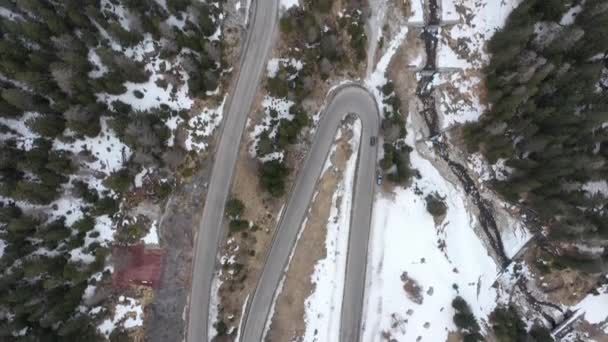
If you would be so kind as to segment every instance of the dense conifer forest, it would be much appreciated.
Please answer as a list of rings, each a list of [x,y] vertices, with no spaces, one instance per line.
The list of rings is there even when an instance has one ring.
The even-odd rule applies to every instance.
[[[139,110],[120,100],[106,101],[99,94],[119,95],[127,92],[126,83],[146,83],[152,74],[144,65],[151,54],[165,61],[177,62],[191,76],[185,80],[191,97],[204,97],[219,86],[222,63],[221,47],[218,39],[211,39],[220,24],[221,2],[178,0],[157,1],[153,0],[0,0],[0,119],[0,196],[0,237],[6,244],[0,263],[0,340],[39,341],[96,341],[100,336],[89,316],[90,303],[84,303],[84,289],[108,275],[104,268],[110,246],[100,241],[96,225],[109,222],[118,209],[121,197],[130,187],[134,176],[142,167],[156,169],[180,162],[180,151],[169,143],[170,132],[165,120],[182,114],[164,104],[154,108]],[[108,137],[110,131],[133,153],[126,155],[123,148],[123,168],[109,173],[109,167],[94,170],[87,167],[100,161],[85,148],[77,153],[61,147],[98,136]],[[69,223],[66,217],[53,215],[60,197],[81,204],[82,217]],[[170,82],[175,90],[180,82],[166,74],[159,86],[166,88]],[[130,230],[136,236],[124,237],[128,242],[142,233]],[[134,98],[142,98],[144,93],[133,91]],[[168,193],[160,184],[157,193]],[[144,55],[136,57],[136,51],[143,51]],[[109,130],[100,135],[105,125]],[[97,298],[97,306],[103,298]]]
[[[603,262],[608,255],[601,255],[601,247],[608,236],[608,226],[606,182],[608,175],[608,41],[608,3],[603,0],[539,0],[523,2],[510,16],[505,27],[495,34],[488,47],[493,57],[487,69],[488,96],[491,108],[480,121],[464,127],[464,135],[470,151],[480,151],[493,163],[504,164],[508,177],[494,181],[496,190],[509,201],[527,206],[546,228],[544,232],[550,242],[555,266],[573,266],[595,272],[606,271]]]

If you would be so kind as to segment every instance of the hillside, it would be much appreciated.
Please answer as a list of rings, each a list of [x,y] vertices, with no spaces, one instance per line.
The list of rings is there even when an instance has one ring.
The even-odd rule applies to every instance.
[[[114,339],[125,334],[120,327],[131,328],[142,325],[143,313],[139,299],[124,296],[110,288],[113,265],[108,261],[113,247],[145,243],[159,245],[156,221],[128,212],[138,202],[163,203],[182,174],[183,165],[191,165],[197,151],[203,150],[221,112],[215,109],[222,101],[221,86],[225,78],[221,28],[224,15],[220,1],[130,0],[90,1],[2,0],[0,6],[0,245],[0,340],[52,341],[103,340],[104,336]]]

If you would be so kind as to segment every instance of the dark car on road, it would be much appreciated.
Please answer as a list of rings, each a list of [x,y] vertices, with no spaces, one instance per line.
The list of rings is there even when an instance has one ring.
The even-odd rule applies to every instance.
[[[376,144],[376,138],[377,137],[373,136],[370,138],[370,145],[373,146]]]

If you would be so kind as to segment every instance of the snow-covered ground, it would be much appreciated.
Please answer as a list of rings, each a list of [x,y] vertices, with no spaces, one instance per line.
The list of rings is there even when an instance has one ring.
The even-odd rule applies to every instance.
[[[525,226],[521,220],[516,219],[512,217],[508,217],[506,227],[498,227],[501,228],[501,236],[505,253],[510,258],[514,257],[522,248],[532,237],[531,233]]]
[[[219,312],[218,307],[220,302],[219,295],[219,290],[222,284],[221,276],[223,271],[220,269],[219,273],[214,276],[212,282],[210,299],[209,308],[209,315],[208,326],[207,330],[209,335],[208,337],[211,341],[218,333],[215,324],[218,320],[219,316]]]
[[[157,223],[157,221],[153,221],[151,224],[148,232],[142,239],[143,242],[148,245],[158,245],[159,241]]]
[[[10,139],[15,139],[17,143],[17,147],[21,148],[27,151],[33,147],[33,143],[35,139],[41,137],[31,130],[25,123],[35,118],[40,114],[33,112],[25,112],[20,119],[16,119],[3,117],[0,117],[0,124],[4,125],[14,132],[4,132],[0,133],[0,141],[4,141]]]
[[[491,286],[499,270],[498,266],[489,255],[482,242],[475,233],[476,218],[467,211],[464,189],[447,181],[429,161],[425,159],[415,150],[410,154],[412,166],[423,176],[407,188],[396,188],[392,194],[384,194],[374,203],[366,295],[366,310],[364,314],[364,341],[382,341],[384,333],[400,341],[415,341],[419,335],[426,341],[445,341],[448,333],[456,329],[452,321],[454,311],[450,304],[455,296],[459,295],[466,299],[478,319],[485,319],[495,307],[497,294]],[[434,192],[445,198],[447,216],[441,224],[436,225],[433,218],[426,209],[425,196]],[[405,292],[402,277],[406,271],[407,277],[417,282],[421,289],[422,303],[418,304],[411,300]],[[415,134],[408,133],[407,143],[414,146]],[[408,132],[414,132],[411,117],[408,121]]]
[[[279,67],[282,66],[286,67],[289,66],[293,67],[299,71],[303,68],[303,62],[294,58],[271,58],[267,64],[267,77],[272,78],[276,76],[279,70]]]
[[[290,109],[294,104],[294,102],[283,98],[276,98],[266,94],[262,102],[263,111],[265,116],[261,122],[253,127],[253,129],[250,133],[250,137],[253,141],[249,148],[249,153],[252,158],[258,157],[257,150],[260,134],[265,131],[267,131],[270,138],[274,138],[278,132],[278,124],[281,119],[292,120],[295,116],[290,113]],[[273,159],[277,159],[279,160],[283,158],[283,152],[279,151],[265,156],[260,156],[260,161],[268,161]]]
[[[305,301],[305,318],[306,326],[303,341],[338,341],[344,283],[349,231],[354,180],[356,171],[357,153],[352,153],[346,165],[343,177],[332,197],[332,203],[329,219],[327,223],[327,233],[325,241],[326,257],[317,263],[311,276],[312,283],[315,284],[314,291]],[[352,151],[358,151],[359,147],[361,130],[361,121],[357,120],[352,125],[353,136],[349,142]],[[332,162],[328,159],[324,167],[329,168]]]
[[[487,0],[443,0],[444,9],[457,7],[464,10],[464,12],[458,12],[459,20],[458,24],[448,26],[444,28],[445,34],[439,46],[439,57],[444,53],[450,53],[443,51],[452,49],[447,43],[447,37],[454,40],[462,39],[462,40],[470,52],[471,58],[462,57],[460,56],[456,57],[463,63],[471,67],[480,67],[489,61],[489,56],[484,51],[486,43],[496,31],[504,25],[508,16],[511,12],[522,0],[495,1]],[[438,61],[439,67],[454,61],[443,59],[440,57]],[[444,12],[443,15],[448,15],[456,20],[456,16]],[[446,6],[445,4],[452,2],[452,6]],[[447,67],[452,65],[445,65]]]
[[[382,103],[384,96],[381,91],[380,88],[388,82],[386,75],[387,69],[392,59],[400,45],[402,44],[408,32],[407,26],[403,26],[394,38],[392,38],[386,50],[373,70],[370,74],[368,74],[365,80],[365,85],[369,91],[373,94],[379,107],[379,112],[383,114]]]
[[[424,10],[423,12],[424,5],[424,1],[426,0],[412,0],[408,3],[410,3],[411,17],[410,15],[409,22],[410,24],[419,25],[424,23]]]
[[[215,130],[220,124],[223,118],[224,108],[227,96],[226,95],[220,105],[215,108],[209,108],[205,107],[200,114],[194,116],[188,121],[189,135],[185,143],[185,146],[188,151],[201,151],[206,149],[208,145],[205,139],[211,136]]]
[[[584,315],[584,319],[591,324],[600,324],[604,332],[608,334],[608,285],[604,285],[598,289],[598,294],[590,294],[574,307],[574,309],[578,309],[581,314]]]
[[[5,247],[6,247],[6,242],[2,240],[0,240],[0,259],[3,256]]]
[[[425,159],[416,148],[410,154],[412,167],[420,171],[421,179],[416,179],[406,188],[395,188],[392,193],[380,195],[374,203],[364,316],[364,341],[383,341],[393,339],[399,341],[446,341],[449,332],[457,330],[453,322],[454,311],[450,303],[458,294],[467,301],[478,319],[484,321],[495,307],[499,293],[492,286],[500,269],[476,233],[478,226],[477,218],[468,210],[466,194],[461,187],[445,179],[430,161]],[[460,24],[442,28],[444,36],[452,35],[454,39],[468,37],[467,45],[473,52],[483,55],[481,60],[461,58],[451,50],[446,50],[447,38],[443,38],[439,49],[438,66],[479,70],[488,59],[483,50],[485,42],[503,21],[515,5],[502,2],[463,0],[445,0],[442,7],[442,21],[462,20]],[[437,76],[435,85],[448,84],[467,95],[464,99],[440,88],[440,112],[460,111],[443,122],[445,127],[457,122],[477,119],[483,110],[476,89],[480,84],[480,78],[464,72],[451,72]],[[382,95],[376,89],[386,83],[385,73],[392,56],[408,31],[405,27],[392,41],[372,74],[368,76],[366,84],[381,103]],[[514,233],[505,237],[506,252],[513,255],[530,236],[517,220],[512,220],[507,223]],[[426,208],[426,196],[435,193],[444,198],[448,213],[441,223],[437,223]],[[415,141],[425,137],[415,136],[419,130],[410,114],[408,118],[406,143],[415,148]],[[412,16],[409,23],[422,22],[422,2],[412,1]],[[467,8],[467,16],[455,12],[457,8]]]
[[[128,329],[143,325],[143,317],[144,319],[143,310],[141,304],[137,303],[137,300],[128,297],[120,296],[118,302],[115,307],[114,316],[110,319],[104,320],[97,328],[101,333],[108,337],[113,330],[119,325],[120,325],[126,329]],[[91,313],[99,312],[102,307],[95,307]]]
[[[374,62],[378,46],[378,42],[383,38],[382,28],[384,23],[387,9],[387,0],[370,0],[369,5],[371,13],[368,22],[368,35],[367,60],[367,74],[371,74]]]
[[[556,334],[561,332],[570,326],[570,323],[580,320],[584,321],[597,327],[606,334],[608,334],[608,313],[606,309],[608,306],[608,285],[603,285],[597,289],[597,294],[590,294],[588,295],[576,305],[569,309],[576,313],[568,320],[567,324],[563,324],[561,329],[555,331]],[[578,331],[575,329],[562,338],[560,341],[565,342],[572,342],[584,340],[595,341],[587,336],[586,332]]]
[[[109,127],[108,118],[100,118],[101,130],[97,136],[92,138],[88,137],[84,137],[68,143],[55,139],[53,147],[56,150],[62,150],[69,151],[76,155],[82,151],[89,151],[92,156],[96,157],[95,161],[80,166],[85,166],[89,169],[109,173],[121,169],[131,156],[132,152],[129,147],[122,143],[113,130]]]
[[[188,94],[188,87],[187,83],[188,75],[183,70],[180,74],[183,84],[175,89],[170,83],[164,88],[159,85],[159,81],[166,79],[162,76],[162,72],[169,64],[171,69],[179,63],[174,61],[173,66],[169,61],[159,58],[155,58],[144,67],[147,71],[151,72],[151,76],[147,82],[141,83],[126,82],[124,85],[128,89],[125,93],[118,95],[112,95],[103,93],[98,95],[98,100],[109,104],[114,101],[117,100],[130,104],[134,109],[141,110],[147,110],[158,107],[162,104],[164,104],[175,110],[190,109],[194,102]],[[135,96],[134,91],[140,91],[144,96],[140,98]]]
[[[456,5],[454,0],[442,0],[441,3],[441,21],[445,23],[451,23],[460,20],[460,17],[456,10]]]
[[[441,27],[441,36],[437,52],[437,64],[439,68],[456,69],[449,72],[436,74],[435,85],[439,90],[439,105],[443,128],[447,128],[455,124],[470,121],[476,121],[482,113],[486,110],[486,106],[479,97],[482,92],[482,86],[481,69],[488,63],[490,58],[485,49],[486,44],[496,30],[502,27],[511,11],[519,4],[521,0],[494,1],[490,0],[443,0],[442,21],[456,21],[458,24]]]

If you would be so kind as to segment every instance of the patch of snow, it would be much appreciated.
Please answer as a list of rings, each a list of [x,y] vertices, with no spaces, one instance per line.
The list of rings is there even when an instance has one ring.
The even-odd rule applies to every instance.
[[[584,245],[579,243],[575,243],[574,245],[579,251],[590,254],[594,254],[598,256],[601,256],[605,250],[605,246],[594,246]]]
[[[598,294],[590,294],[570,310],[579,310],[578,315],[584,315],[584,320],[591,324],[599,324],[604,331],[608,330],[608,312],[605,310],[608,306],[608,285],[604,285],[598,289]]]
[[[97,287],[98,286],[89,284],[85,289],[84,293],[82,298],[85,300],[91,299],[93,296]],[[104,272],[109,271],[110,273],[114,271],[112,266],[106,266],[103,272],[99,272],[96,273],[92,275],[89,279],[89,283],[93,280],[94,278],[95,282],[99,282],[102,278]],[[97,307],[90,310],[90,314],[95,314],[99,312],[101,309],[101,307]]]
[[[125,30],[130,31],[130,25],[129,14],[127,10],[118,2],[114,3],[109,0],[100,0],[100,8],[103,10],[108,10],[115,14],[117,19],[121,25]]]
[[[340,321],[344,284],[352,203],[352,198],[357,159],[357,153],[353,153],[347,162],[343,177],[332,197],[332,204],[327,225],[327,234],[325,240],[326,257],[315,264],[311,280],[314,284],[314,291],[305,301],[305,318],[306,326],[303,341],[338,341]],[[359,150],[361,130],[361,120],[356,120],[352,126],[353,136],[349,143],[353,152]],[[331,163],[328,157],[326,164]]]
[[[216,329],[215,324],[218,320],[219,316],[219,312],[218,308],[220,304],[219,290],[223,282],[221,281],[222,270],[220,269],[218,274],[213,277],[211,289],[209,308],[208,333],[208,341],[212,341],[218,334]]]
[[[201,113],[191,118],[188,122],[188,126],[190,129],[188,138],[186,142],[186,149],[190,151],[194,150],[199,151],[203,150],[207,147],[207,143],[203,139],[209,137],[220,124],[223,117],[224,106],[226,101],[227,95],[226,95],[220,105],[216,108],[209,108],[205,107],[201,112]]]
[[[212,35],[208,37],[210,41],[219,41],[222,36],[222,29],[221,25],[218,25],[216,28],[216,30]]]
[[[603,195],[604,197],[608,197],[608,181],[604,180],[600,180],[602,181],[590,181],[584,184],[583,183],[582,189],[590,195]]]
[[[152,223],[147,234],[142,238],[143,242],[147,245],[157,245],[160,243],[159,242],[157,222],[156,220],[152,222]]]
[[[18,337],[26,336],[27,332],[29,329],[29,327],[24,327],[24,328],[20,330],[15,333],[13,331],[13,336]]]
[[[439,44],[438,42],[437,51],[437,66],[441,68],[466,68],[470,66],[470,63],[465,59],[459,57],[445,41],[443,38]],[[444,30],[439,27],[439,35]]]
[[[179,72],[181,78],[184,83],[176,89],[170,82],[165,89],[156,83],[164,79],[162,75],[162,68],[177,68],[177,64],[172,64],[165,60],[157,58],[146,64],[145,69],[151,73],[151,75],[147,82],[141,83],[125,82],[124,85],[128,91],[119,95],[113,95],[105,93],[97,93],[97,100],[109,104],[115,100],[119,100],[132,106],[134,109],[143,111],[158,107],[163,103],[175,110],[190,109],[194,101],[190,98],[187,81],[188,77],[187,73],[183,71]],[[139,98],[134,95],[134,91],[138,91],[142,93],[143,97]]]
[[[115,228],[111,218],[107,215],[103,215],[95,218],[96,223],[94,230],[99,233],[98,237],[94,239],[87,237],[85,244],[87,247],[90,243],[95,242],[99,242],[103,246],[107,246],[109,242],[113,241],[113,237],[115,230]]]
[[[486,160],[480,152],[477,152],[469,155],[467,162],[469,169],[473,170],[480,180],[485,182],[493,179],[492,169]]]
[[[91,264],[95,261],[95,257],[92,255],[85,252],[83,247],[79,247],[74,249],[69,252],[70,256],[70,260],[77,263]]]
[[[461,18],[456,10],[454,0],[442,0],[441,3],[441,21],[444,22],[456,22]]]
[[[95,218],[95,226],[93,230],[86,235],[84,245],[75,249],[70,252],[70,259],[76,262],[91,263],[96,259],[93,255],[88,253],[88,249],[91,244],[95,242],[103,247],[107,247],[114,239],[115,228],[111,218],[107,215],[103,215]],[[99,235],[95,237],[90,236],[93,234]]]
[[[379,108],[380,113],[382,113],[382,101],[383,95],[381,92],[380,88],[387,83],[386,72],[389,65],[393,57],[400,45],[401,45],[407,34],[408,30],[407,26],[403,26],[395,37],[390,42],[388,47],[371,74],[366,77],[365,85],[368,89],[376,98]]]
[[[97,286],[89,284],[85,289],[84,293],[83,294],[83,299],[87,299],[92,298],[96,290]]]
[[[246,4],[245,9],[246,7],[245,14],[245,25],[247,25],[248,24],[250,8],[251,2],[253,0],[245,0],[246,2]]]
[[[2,117],[0,117],[0,124],[4,125],[19,135],[17,136],[10,134],[0,133],[0,141],[10,138],[15,138],[17,142],[17,147],[27,150],[30,150],[33,146],[33,141],[40,136],[34,132],[27,126],[26,121],[34,119],[41,114],[34,112],[24,112],[21,117],[17,119]]]
[[[424,67],[426,59],[426,55],[424,51],[425,50],[419,49],[416,54],[408,63],[409,66],[413,68],[420,69]]]
[[[490,58],[484,50],[486,43],[497,30],[503,27],[510,12],[518,6],[521,0],[496,1],[484,0],[452,0],[454,7],[465,8],[465,13],[459,13],[460,19],[459,23],[446,30],[447,35],[456,41],[460,39],[464,41],[471,55],[480,54],[482,58],[478,61],[469,61],[473,66],[481,66]],[[447,44],[445,38],[441,40],[440,45]],[[439,60],[437,65],[445,65]]]
[[[565,13],[561,19],[559,24],[563,26],[565,26],[573,24],[575,20],[577,15],[581,12],[582,8],[582,4],[578,4],[578,5],[572,7]]]
[[[420,24],[424,23],[424,1],[426,0],[411,0],[410,3],[411,17],[407,20],[411,24]]]
[[[371,14],[368,20],[368,35],[367,60],[367,74],[369,75],[372,71],[376,54],[376,51],[378,47],[378,43],[383,35],[382,27],[384,26],[386,13],[386,0],[370,0],[369,3]]]
[[[434,84],[437,86],[439,99],[438,103],[439,107],[438,113],[442,119],[441,122],[443,128],[448,128],[454,125],[467,122],[477,121],[482,114],[487,108],[486,104],[481,103],[478,93],[482,90],[483,86],[480,77],[468,75],[461,70],[457,72],[440,74],[435,75]]]
[[[85,162],[86,166],[93,170],[109,173],[121,169],[126,161],[129,159],[132,153],[131,149],[120,141],[113,130],[109,126],[107,117],[100,118],[101,130],[98,136],[93,138],[87,137],[69,143],[60,141],[59,139],[55,139],[53,148],[56,150],[63,150],[72,152],[73,154],[77,154],[84,150],[89,151],[97,160],[93,162]]]
[[[259,158],[260,161],[262,162],[266,162],[274,160],[277,160],[282,161],[284,158],[284,152],[280,151],[281,152],[273,152],[265,155]]]
[[[138,188],[142,187],[144,178],[148,173],[149,170],[145,168],[135,175],[134,180],[134,184],[136,188]]]
[[[187,15],[182,15],[182,19],[181,20],[174,16],[174,15],[170,15],[166,21],[167,24],[171,25],[183,30],[186,24]]]
[[[8,9],[4,7],[0,7],[0,17],[15,21],[16,20],[22,20],[23,18],[20,14],[13,12]]]
[[[280,119],[284,118],[290,120],[294,118],[289,111],[291,107],[294,103],[291,101],[286,99],[271,97],[273,96],[265,96],[262,102],[262,105],[268,113],[271,109],[277,112],[278,116],[277,118]]]
[[[100,306],[99,306],[92,308],[89,312],[90,314],[95,315],[99,314],[102,310],[103,308]]]
[[[501,236],[505,253],[507,257],[511,258],[516,255],[527,242],[533,237],[530,231],[524,226],[522,222],[509,217],[507,226],[501,229]]]
[[[275,77],[278,72],[281,65],[286,66],[291,65],[299,71],[303,69],[303,63],[299,60],[294,59],[296,58],[273,58],[268,61],[267,66],[267,77],[271,78]]]
[[[156,0],[156,1],[163,9],[168,10],[166,2],[166,0]]]
[[[94,67],[94,70],[89,71],[88,76],[93,79],[101,77],[106,73],[108,72],[108,68],[102,63],[100,56],[96,53],[95,49],[90,49],[88,55],[88,59]]]
[[[119,45],[119,50],[124,51],[124,55],[136,61],[140,62],[144,60],[146,56],[152,54],[157,50],[157,46],[158,42],[154,40],[150,34],[146,33],[143,40],[138,44],[133,47],[124,48]],[[116,45],[112,44],[112,48],[115,49]]]
[[[119,324],[126,329],[137,327],[143,325],[143,310],[141,304],[138,304],[136,300],[128,297],[120,296],[117,304],[114,310],[114,316],[110,319],[105,320],[97,327],[98,331],[107,337],[110,335]]]
[[[249,148],[250,157],[257,158],[257,148],[260,134],[267,129],[270,138],[274,138],[276,136],[278,129],[278,123],[282,118],[291,121],[295,117],[290,113],[290,109],[294,104],[294,102],[281,98],[277,98],[267,95],[266,95],[262,102],[262,106],[264,109],[265,115],[261,123],[257,124],[250,133],[250,136],[253,142]],[[271,112],[275,113],[276,117],[271,117]]]
[[[481,103],[479,96],[482,92],[483,86],[481,77],[483,68],[489,61],[490,57],[485,49],[487,42],[496,30],[500,29],[513,9],[517,7],[521,0],[496,1],[482,0],[444,0],[443,5],[445,15],[453,10],[459,15],[459,20],[453,20],[458,23],[447,28],[443,26],[437,49],[437,67],[452,70],[453,72],[436,75],[434,83],[438,91],[439,100],[438,102],[441,126],[446,129],[456,124],[477,120],[486,109],[485,105]],[[447,42],[452,42],[457,45],[457,50],[453,50]],[[445,18],[445,20],[457,19],[453,18]]]
[[[85,203],[81,199],[72,197],[68,194],[59,198],[50,204],[49,208],[46,212],[51,219],[56,219],[61,217],[65,217],[65,225],[70,226],[75,222],[83,217],[83,214],[81,208],[85,206]]]
[[[165,121],[165,125],[169,128],[170,132],[170,135],[167,141],[167,146],[171,147],[174,146],[175,132],[179,124],[183,122],[184,121],[179,115],[175,115],[166,120]]]

